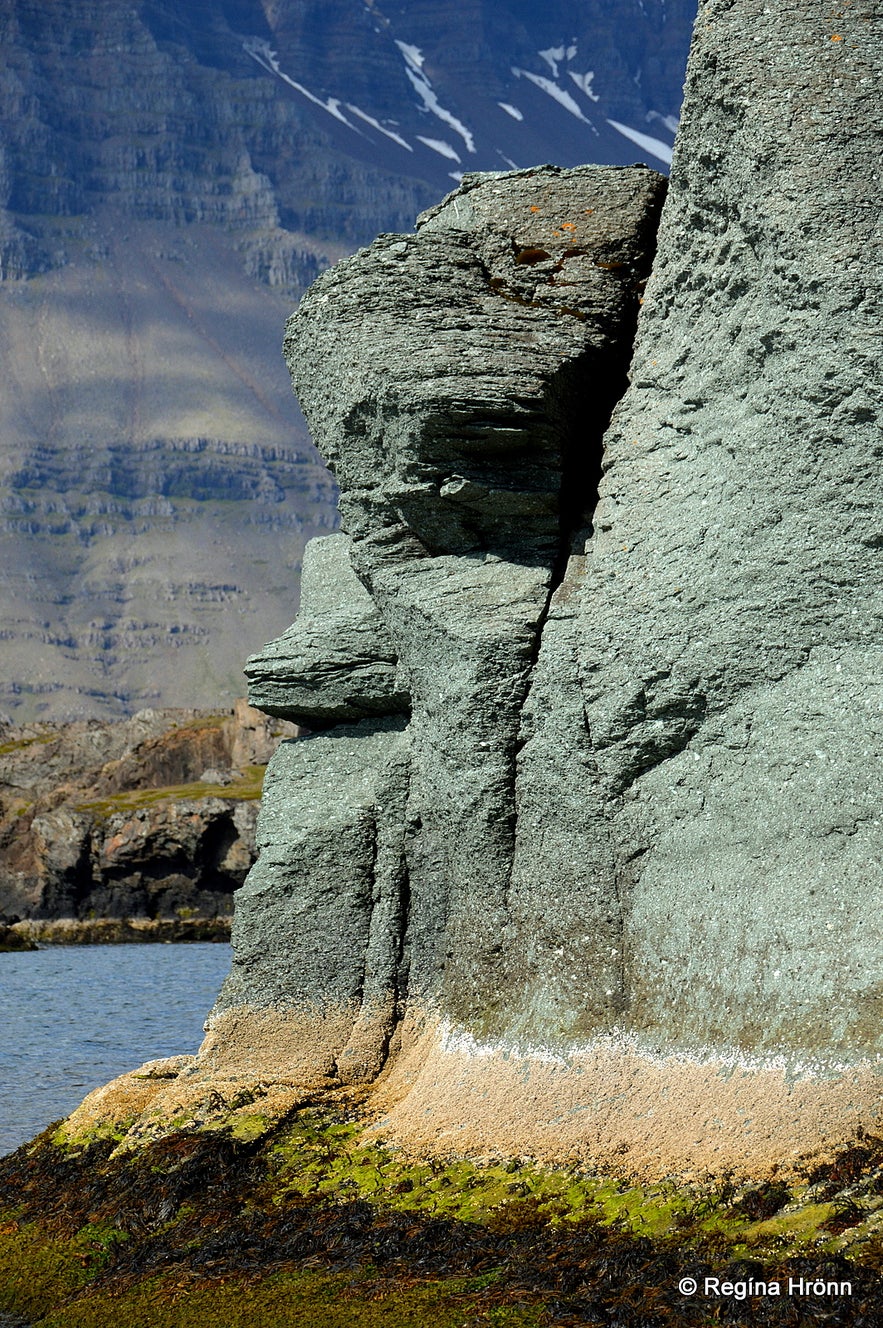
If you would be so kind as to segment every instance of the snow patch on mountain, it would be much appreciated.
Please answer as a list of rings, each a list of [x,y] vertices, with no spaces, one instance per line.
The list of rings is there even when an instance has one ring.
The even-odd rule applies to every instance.
[[[568,45],[563,42],[559,45],[539,51],[538,54],[548,65],[557,84],[559,77],[559,66],[565,63],[569,64],[578,54],[578,41],[574,37]],[[592,89],[592,83],[595,76],[595,71],[587,71],[583,73],[568,68],[566,72],[579,89],[593,102],[597,102],[601,99]]]
[[[679,125],[679,119],[671,115],[664,115],[656,111],[649,111],[647,117],[648,121],[659,120],[673,135],[677,132]]]
[[[600,101],[600,96],[592,91],[592,82],[595,76],[594,70],[581,74],[571,70],[567,70],[569,76],[586,96],[592,101],[596,103]]]
[[[384,126],[374,117],[352,104],[346,103],[347,110],[364,121],[383,134],[410,152],[414,152],[413,146],[400,135]]]
[[[462,138],[470,154],[476,151],[473,135],[467,127],[440,103],[430,81],[422,69],[424,58],[420,49],[396,39],[395,43],[405,59],[405,73],[423,103],[423,109],[432,113]]]
[[[445,157],[458,162],[462,160],[459,155],[451,145],[445,141],[417,135],[418,140],[436,152]]]
[[[563,44],[557,47],[553,47],[537,52],[540,56],[549,66],[552,71],[553,78],[558,79],[558,65],[565,60],[571,60],[577,53],[577,44],[575,38],[567,47]]]
[[[607,122],[621,134],[665,163],[670,166],[672,159],[672,148],[666,143],[659,139],[641,132],[614,120],[608,118]]]
[[[416,45],[401,42],[397,40],[395,44],[399,49],[403,56],[407,65],[420,75],[425,59],[420,49]]]
[[[310,101],[323,109],[356,133],[360,133],[357,127],[350,122],[340,109],[340,99],[334,98],[323,99],[318,97],[303,85],[285,74],[278,62],[277,53],[264,38],[249,38],[242,42],[243,49],[269,72],[277,76]]]
[[[604,82],[609,72],[599,49],[594,60],[587,52],[595,49],[589,36],[566,38],[556,23],[559,36],[528,61],[534,68],[511,65],[511,83],[495,106],[508,118],[503,122],[494,117],[487,82],[481,87],[476,109],[470,111],[471,124],[465,123],[454,109],[460,101],[459,91],[441,82],[445,56],[434,48],[396,37],[394,25],[383,18],[384,58],[404,100],[401,123],[375,108],[374,113],[339,97],[318,93],[285,72],[269,40],[253,37],[242,42],[243,48],[265,70],[286,83],[302,97],[349,128],[374,150],[390,141],[411,154],[420,153],[420,171],[436,176],[440,158],[457,166],[476,156],[484,170],[502,164],[518,169],[508,153],[523,156],[522,132],[504,128],[510,119],[536,131],[560,153],[606,154],[622,160],[628,151],[621,139],[627,139],[665,167],[671,163],[671,140],[677,128],[677,115],[648,109],[628,118],[641,124],[640,130],[619,119],[621,101],[605,82],[598,92],[594,81]],[[592,131],[596,147],[579,149],[573,130],[553,112],[547,113],[526,88],[529,83]],[[389,170],[401,170],[401,157],[389,151]],[[522,79],[518,105],[511,100],[517,81]],[[428,71],[437,72],[438,91]],[[633,74],[640,89],[640,67]],[[405,37],[417,36],[412,24]],[[492,146],[491,132],[502,147]]]
[[[597,134],[597,131],[592,123],[583,113],[573,97],[556,83],[549,79],[518,67],[512,67],[511,72],[518,78],[525,78],[531,82],[560,104],[573,115],[587,125]]]

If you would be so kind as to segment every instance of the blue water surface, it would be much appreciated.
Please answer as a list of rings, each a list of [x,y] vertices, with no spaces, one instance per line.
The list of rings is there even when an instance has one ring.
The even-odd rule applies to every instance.
[[[32,952],[0,953],[0,1156],[70,1112],[90,1090],[150,1059],[195,1051],[203,1037],[203,1022],[231,965],[231,950],[228,944],[195,943],[48,947]]]

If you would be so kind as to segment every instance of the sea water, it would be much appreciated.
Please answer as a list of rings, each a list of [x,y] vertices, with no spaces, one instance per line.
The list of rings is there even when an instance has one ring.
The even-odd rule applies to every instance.
[[[89,1091],[148,1060],[197,1050],[203,1035],[203,1023],[231,963],[231,949],[226,943],[47,946],[36,951],[0,953],[0,1155],[8,1152],[72,1110]]]

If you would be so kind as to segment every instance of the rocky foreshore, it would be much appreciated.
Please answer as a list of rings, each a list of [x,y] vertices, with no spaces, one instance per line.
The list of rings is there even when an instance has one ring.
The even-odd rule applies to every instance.
[[[363,1090],[294,1096],[278,1124],[263,1131],[265,1098],[253,1087],[195,1098],[177,1133],[124,1149],[105,1112],[108,1104],[131,1114],[137,1095],[143,1104],[174,1076],[187,1077],[190,1060],[151,1064],[93,1096],[70,1121],[0,1161],[0,1306],[46,1328],[106,1328],[125,1322],[138,1328],[281,1328],[601,1328],[703,1328],[712,1323],[786,1328],[822,1323],[832,1328],[870,1328],[880,1322],[879,1211],[883,1140],[858,1140],[820,1167],[809,1164],[797,1176],[736,1183],[727,1178],[643,1185],[574,1167],[552,1167],[499,1154],[477,1159],[416,1157],[364,1134],[372,1115]]]
[[[254,829],[266,763],[281,738],[297,735],[296,726],[267,718],[241,701],[232,711],[144,710],[129,720],[112,722],[90,720],[67,724],[46,723],[0,729],[0,950],[25,949],[41,944],[206,940],[229,939],[233,891],[241,884],[255,858]]]
[[[173,918],[141,918],[137,917],[88,919],[22,920],[0,926],[0,952],[29,951],[48,945],[140,944],[147,943],[221,942],[231,939],[232,914],[211,917]]]

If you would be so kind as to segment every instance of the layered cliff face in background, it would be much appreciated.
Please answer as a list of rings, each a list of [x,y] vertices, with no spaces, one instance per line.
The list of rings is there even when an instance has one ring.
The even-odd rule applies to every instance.
[[[143,710],[129,720],[0,727],[0,950],[39,940],[64,943],[133,940],[227,939],[234,893],[255,859],[254,830],[264,769],[280,739],[297,735],[293,725],[269,719],[239,700],[231,713]]]
[[[130,5],[12,0],[0,15],[0,344],[5,370],[0,410],[0,607],[4,654],[0,709],[19,720],[124,715],[146,706],[206,706],[234,699],[248,643],[274,636],[296,608],[301,555],[305,539],[333,525],[334,488],[310,443],[278,355],[279,329],[294,302],[321,269],[381,231],[402,229],[463,170],[548,160],[628,162],[641,155],[663,166],[670,149],[694,4],[679,1],[545,6],[541,16],[519,3],[393,4],[220,0],[191,9],[146,0]]]
[[[288,327],[289,365],[317,441],[338,479],[345,532],[310,553],[303,618],[249,664],[253,698],[272,712],[330,726],[305,742],[281,749],[269,772],[258,863],[239,897],[233,970],[212,1016],[203,1062],[223,1078],[269,1066],[282,1081],[329,1084],[382,1078],[383,1130],[417,1148],[498,1149],[601,1158],[645,1170],[777,1166],[879,1121],[881,840],[876,776],[881,750],[879,423],[883,390],[874,338],[882,270],[873,177],[877,131],[873,94],[883,43],[881,21],[862,3],[829,20],[807,2],[781,10],[717,0],[698,17],[683,126],[628,387],[600,448],[605,414],[617,392],[660,193],[648,171],[547,173],[470,178],[410,236],[387,237],[319,279]],[[320,631],[331,576],[339,588],[329,652]]]
[[[201,227],[198,240],[167,224],[114,222],[115,238],[102,243],[102,260],[79,257],[43,278],[8,284],[0,293],[0,339],[6,375],[0,408],[0,581],[3,663],[0,709],[19,721],[77,715],[120,716],[148,706],[219,704],[241,692],[242,637],[254,628],[274,630],[296,596],[302,546],[311,533],[332,527],[332,484],[306,441],[300,441],[284,387],[274,373],[279,337],[272,323],[289,303],[246,278],[228,237]]]

